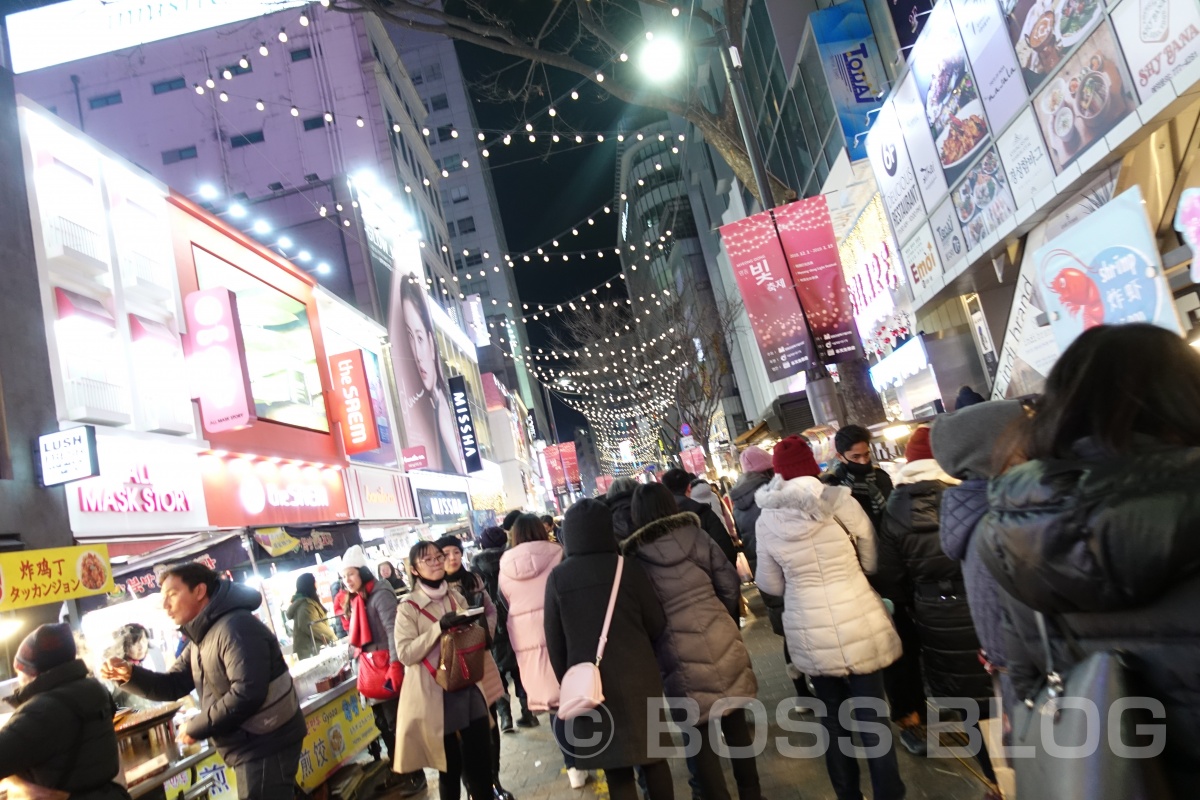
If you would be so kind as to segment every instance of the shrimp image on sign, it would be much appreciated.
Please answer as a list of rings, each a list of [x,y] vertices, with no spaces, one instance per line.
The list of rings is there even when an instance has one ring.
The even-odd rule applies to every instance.
[[[1095,281],[1077,268],[1064,268],[1050,281],[1049,288],[1058,295],[1063,306],[1073,317],[1082,314],[1082,322],[1085,330],[1103,323],[1105,314],[1104,304]]]

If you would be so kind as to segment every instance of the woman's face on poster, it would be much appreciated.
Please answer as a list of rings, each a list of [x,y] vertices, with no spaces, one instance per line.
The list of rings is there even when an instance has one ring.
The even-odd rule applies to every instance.
[[[411,351],[422,383],[427,392],[433,392],[437,376],[436,359],[436,349],[432,332],[424,327],[421,315],[412,300],[405,300],[404,319]]]

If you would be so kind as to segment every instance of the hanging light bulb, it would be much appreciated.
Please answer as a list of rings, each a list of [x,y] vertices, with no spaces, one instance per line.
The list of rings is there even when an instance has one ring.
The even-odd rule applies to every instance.
[[[548,110],[548,113],[550,117],[554,117],[558,114],[557,113],[555,108],[551,106]]]
[[[572,100],[577,100],[579,99],[579,95],[577,91],[573,89],[570,95]]]
[[[250,65],[247,55],[243,55],[240,59],[238,63],[239,67],[243,69],[248,69]]]
[[[401,133],[401,128],[399,124],[394,122],[393,127],[393,132],[397,133]]]
[[[536,136],[532,134],[531,133],[528,137],[529,142],[534,143],[536,142]]]
[[[629,57],[628,58],[628,54],[623,52],[619,56],[619,60],[622,62],[627,62]]]
[[[477,139],[480,141],[484,141],[486,140],[486,136],[483,132],[479,132],[477,135]]]
[[[223,91],[219,93],[219,99],[223,102],[228,102],[230,96],[225,92]]]
[[[604,77],[603,73],[597,72],[595,77],[597,82],[598,82],[602,83],[604,81]]]
[[[262,99],[257,100],[255,105],[257,110],[261,112],[261,111],[265,111],[265,104]]]
[[[269,55],[269,51],[265,41],[260,44],[259,52],[261,56],[265,57]]]
[[[206,87],[210,89],[215,88],[215,82],[210,76],[205,82]]]
[[[486,158],[490,157],[490,153],[488,149],[484,148],[481,152],[482,156]]]
[[[290,112],[293,117],[298,117],[300,113],[298,107],[292,105]]]
[[[233,76],[232,72],[229,68],[225,68],[222,72],[222,77],[226,80],[231,80]]]
[[[278,35],[278,40],[282,43],[286,43],[288,40],[288,36],[285,30],[282,27]]]
[[[302,13],[299,18],[299,22],[302,27],[307,27],[309,24],[309,19],[307,15]]]
[[[365,125],[365,121],[363,117],[360,116],[356,118],[356,123],[358,127],[363,128]]]
[[[560,138],[558,134],[553,134],[552,136],[552,140],[555,144],[556,143],[560,142]]]
[[[602,143],[603,141],[604,143],[605,138],[602,134],[597,134],[597,141]]]
[[[583,139],[581,135],[576,135],[575,139],[576,143],[582,143]]]
[[[203,85],[196,83],[198,84],[194,84],[194,88],[195,92],[199,95],[203,95],[205,93],[205,89]]]

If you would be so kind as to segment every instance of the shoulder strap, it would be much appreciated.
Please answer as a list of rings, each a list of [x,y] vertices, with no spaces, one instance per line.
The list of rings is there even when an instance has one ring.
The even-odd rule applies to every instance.
[[[598,646],[595,664],[598,666],[602,660],[613,615],[623,571],[624,558],[618,555],[616,571]]]
[[[436,624],[440,621],[427,611],[427,609],[421,607],[414,601],[406,599],[404,602],[417,609],[418,611]],[[436,679],[437,671],[429,661],[427,657],[421,661],[431,676]],[[451,606],[454,607],[453,599],[451,597]]]

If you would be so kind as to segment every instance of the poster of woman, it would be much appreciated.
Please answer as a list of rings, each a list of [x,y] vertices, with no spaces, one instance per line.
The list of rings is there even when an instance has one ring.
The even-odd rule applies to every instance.
[[[403,276],[398,272],[393,282],[388,330],[392,343],[391,354],[400,396],[406,448],[424,447],[428,461],[427,469],[432,471],[467,474],[455,427],[443,365],[438,349],[427,297],[420,282],[411,275]]]

